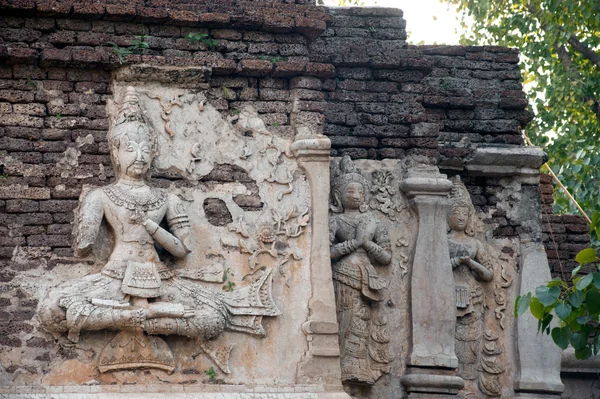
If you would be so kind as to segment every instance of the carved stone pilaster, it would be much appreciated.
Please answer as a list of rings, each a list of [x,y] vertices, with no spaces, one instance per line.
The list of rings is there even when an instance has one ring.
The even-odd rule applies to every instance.
[[[521,398],[526,398],[533,394],[538,395],[542,398],[559,398],[564,389],[560,376],[561,350],[555,346],[550,337],[545,334],[537,333],[537,320],[527,312],[517,319],[517,334],[516,338],[518,349],[518,364],[519,368],[514,385],[516,397]],[[551,279],[550,269],[545,251],[542,243],[522,240],[522,250],[521,283],[519,295],[524,295],[529,292],[533,292],[537,286],[544,284]]]
[[[336,309],[332,278],[328,232],[329,194],[330,190],[329,169],[329,156],[331,144],[330,140],[324,136],[317,135],[298,139],[292,144],[291,149],[295,155],[300,166],[305,172],[310,185],[312,202],[311,206],[312,212],[310,266],[312,296],[308,302],[309,316],[302,328],[307,337],[307,350],[298,367],[297,383],[313,383],[320,382],[331,386],[333,390],[340,390],[339,399],[347,397],[341,386],[340,354],[338,336],[338,325],[336,321]]]
[[[434,167],[420,167],[411,170],[399,186],[412,201],[418,213],[419,227],[412,270],[410,299],[412,326],[412,341],[407,362],[408,370],[402,381],[411,395],[419,393],[454,395],[464,386],[463,380],[456,375],[458,360],[455,354],[456,296],[452,268],[448,254],[449,250],[446,229],[446,218],[449,202],[446,197],[453,184]]]

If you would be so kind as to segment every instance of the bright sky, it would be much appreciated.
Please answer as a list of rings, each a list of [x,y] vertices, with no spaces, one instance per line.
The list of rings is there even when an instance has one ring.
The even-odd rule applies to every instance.
[[[404,18],[407,22],[407,31],[409,35],[409,43],[414,44],[451,44],[458,44],[462,29],[457,19],[458,14],[453,6],[449,6],[446,2],[442,3],[438,0],[376,0],[376,6],[400,8],[404,11]],[[373,0],[364,0],[366,6],[373,5]],[[325,0],[325,4],[332,4],[336,0]]]

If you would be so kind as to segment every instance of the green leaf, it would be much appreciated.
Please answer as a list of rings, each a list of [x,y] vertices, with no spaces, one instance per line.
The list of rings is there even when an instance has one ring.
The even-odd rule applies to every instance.
[[[560,294],[560,288],[556,286],[552,287],[542,286],[536,287],[536,296],[541,304],[545,306],[550,306],[555,303],[558,298]]]
[[[595,314],[600,313],[600,292],[597,291],[593,289],[592,289],[587,292],[586,297],[586,303],[590,313]]]
[[[576,289],[580,291],[584,290],[585,288],[591,284],[593,280],[593,276],[592,274],[588,274],[579,279],[575,285]]]
[[[556,314],[559,318],[564,320],[565,319],[570,316],[572,310],[571,306],[564,301],[559,301],[554,308],[554,310]]]
[[[553,319],[553,315],[551,314],[547,314],[541,322],[541,323],[538,327],[538,331],[544,331],[548,334],[550,333],[549,328],[549,326],[551,322]]]
[[[536,297],[532,297],[530,303],[530,310],[533,316],[537,318],[538,320],[542,320],[544,316],[544,306]]]
[[[600,289],[600,273],[596,272],[594,273],[593,274],[593,281],[595,288]]]
[[[592,248],[587,248],[582,250],[576,255],[575,260],[580,264],[585,265],[583,264],[593,263],[597,261],[598,259],[595,250]]]
[[[579,308],[582,304],[584,299],[584,293],[580,291],[576,291],[569,294],[568,299],[569,303],[575,308]]]
[[[577,350],[575,351],[575,355],[576,359],[581,360],[585,360],[591,357],[592,352],[590,347],[588,345],[580,350]]]
[[[571,276],[572,278],[576,275],[578,274],[582,267],[582,265],[578,265],[580,266],[575,267],[572,272]]]
[[[582,350],[587,344],[587,340],[585,336],[580,333],[574,333],[571,335],[570,342],[571,344],[576,351],[578,350]]]
[[[580,316],[576,318],[576,322],[581,325],[583,325],[587,323],[591,320],[591,317],[588,315],[583,315],[585,316]]]
[[[530,305],[531,299],[531,293],[527,293],[526,295],[522,296],[518,296],[515,302],[515,306],[514,313],[515,317],[521,316],[522,314],[526,312]]]
[[[567,348],[569,344],[572,334],[571,328],[568,326],[566,326],[561,328],[557,327],[553,328],[551,332],[551,336],[555,344],[563,350]]]

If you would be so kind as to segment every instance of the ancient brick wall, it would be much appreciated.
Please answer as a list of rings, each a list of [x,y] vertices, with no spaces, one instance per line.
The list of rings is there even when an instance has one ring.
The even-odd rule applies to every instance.
[[[542,207],[543,234],[543,238],[553,277],[559,277],[567,280],[571,275],[572,270],[579,265],[575,260],[576,254],[583,249],[590,247],[590,240],[589,227],[585,218],[579,215],[555,215],[553,211],[553,193],[554,189],[552,176],[543,173],[540,178],[540,187]],[[593,267],[591,266],[582,272],[593,271]]]
[[[332,20],[327,30],[309,46],[310,59],[317,62],[328,62],[335,66],[335,87],[327,94],[326,133],[332,140],[335,154],[349,154],[355,157],[382,158],[400,158],[412,154],[421,154],[451,163],[454,158],[467,157],[476,146],[504,144],[520,145],[522,141],[520,131],[532,118],[522,89],[517,50],[498,47],[429,46],[406,46],[405,22],[401,10],[348,8],[331,10]]]
[[[271,132],[292,139],[296,122],[311,126],[313,132],[323,132],[332,139],[332,155],[350,154],[354,158],[401,158],[420,154],[441,165],[448,174],[480,145],[522,145],[520,130],[531,118],[521,86],[517,51],[502,47],[406,46],[405,22],[399,10],[378,8],[330,9],[313,6],[304,0],[267,2],[233,1],[204,2],[170,1],[90,2],[9,0],[0,2],[0,238],[0,350],[24,350],[26,360],[5,370],[11,375],[43,373],[50,356],[75,357],[75,351],[59,348],[49,336],[39,331],[33,316],[37,304],[20,285],[57,266],[77,262],[70,247],[73,216],[83,185],[105,186],[113,177],[106,137],[108,127],[106,104],[111,97],[111,73],[123,65],[147,64],[180,66],[205,64],[211,71],[207,100],[233,122],[245,104],[254,106]],[[522,227],[497,206],[499,200],[508,201],[511,189],[497,179],[466,176],[465,180],[478,211],[488,214],[494,237],[516,237]],[[549,261],[570,258],[583,240],[582,224],[551,216],[554,236],[563,239],[556,258]],[[215,181],[242,181],[254,194],[235,200],[244,209],[262,209],[253,181],[225,166],[204,178],[205,185]],[[154,174],[155,185],[188,184],[180,176],[168,173]],[[203,33],[217,42],[214,46],[185,38],[190,33]],[[137,42],[147,43],[147,47],[128,55],[122,52]],[[526,195],[539,195],[538,185],[523,186]]]

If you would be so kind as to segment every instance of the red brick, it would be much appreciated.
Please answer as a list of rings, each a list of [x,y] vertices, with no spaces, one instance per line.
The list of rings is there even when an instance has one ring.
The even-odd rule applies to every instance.
[[[35,10],[36,6],[36,2],[33,0],[13,0],[7,2],[5,1],[0,4],[2,7],[12,11],[13,13],[21,15],[25,15],[32,14]]]
[[[128,21],[133,20],[136,16],[136,7],[133,5],[111,4],[107,4],[106,9],[105,20],[118,21]]]
[[[322,20],[318,20],[297,16],[295,19],[295,26],[294,31],[299,32],[312,39],[317,38],[327,27],[326,23]]]
[[[6,47],[6,53],[10,63],[14,64],[25,63],[32,64],[36,63],[38,56],[38,52],[35,50],[30,48],[16,47]],[[1,49],[0,52],[1,55]]]
[[[0,101],[6,101],[12,103],[26,103],[33,102],[34,98],[33,93],[24,91],[8,90],[0,90]]]
[[[102,53],[93,50],[77,49],[72,49],[72,57],[74,62],[85,64],[89,64],[98,63],[102,61]]]
[[[200,20],[200,16],[196,12],[183,10],[169,10],[168,14],[171,23],[175,25],[184,26],[196,26]]]
[[[36,15],[49,17],[68,16],[71,10],[72,6],[72,1],[56,1],[48,0],[39,2],[38,1]]]
[[[73,17],[77,18],[81,18],[87,20],[91,20],[100,19],[104,16],[105,12],[105,5],[97,3],[93,4],[87,3],[75,3],[73,6]]]
[[[291,32],[294,27],[295,22],[293,18],[289,16],[278,14],[276,11],[271,14],[265,14],[263,20],[263,29],[267,31],[276,32],[281,32],[283,33],[287,32]]]
[[[6,213],[22,213],[39,212],[39,203],[38,201],[23,199],[15,199],[11,200],[6,200]]]
[[[306,66],[306,75],[311,76],[322,78],[331,78],[335,77],[335,70],[334,66],[330,64],[316,63],[307,63]]]
[[[239,31],[235,30],[227,29],[216,29],[212,31],[212,37],[215,39],[233,40],[236,41],[241,40],[243,36],[243,33]]]
[[[57,19],[56,21],[58,28],[65,30],[84,31],[89,31],[92,29],[92,25],[90,21],[85,20],[69,19]]]
[[[553,179],[551,175],[547,174],[540,174],[540,184],[551,184],[553,181]]]
[[[27,237],[27,246],[39,246],[62,247],[71,247],[71,239],[70,235],[31,235]]]
[[[50,31],[55,29],[55,20],[51,18],[27,18],[25,21],[25,27],[34,29],[42,31]]]
[[[240,62],[241,70],[241,74],[247,76],[251,76],[260,77],[269,75],[273,69],[273,65],[270,61],[266,60],[257,60],[245,59]]]
[[[151,23],[162,23],[166,21],[168,17],[168,13],[166,9],[159,8],[141,7],[137,7],[137,16],[135,19],[136,22]]]
[[[220,13],[206,13],[201,15],[199,21],[202,26],[215,27],[228,27],[230,23],[230,17],[228,14]]]
[[[261,42],[273,42],[274,40],[274,35],[270,33],[258,32],[254,31],[250,31],[248,32],[244,32],[243,37],[244,41]]]
[[[89,31],[90,32],[77,32],[77,41],[78,45],[100,46],[104,45],[111,40],[111,36],[107,34]]]
[[[290,77],[300,75],[302,75],[306,69],[307,63],[303,62],[278,62],[274,64],[275,68],[272,74],[273,77]]]
[[[154,26],[150,26],[149,33],[151,36],[168,37],[181,37],[181,28],[174,26],[164,26],[156,25]]]
[[[72,54],[71,49],[67,48],[65,49],[46,49],[42,51],[40,58],[40,65],[45,66],[65,66],[70,63],[72,58]]]
[[[67,30],[63,30],[50,34],[47,39],[49,43],[58,44],[74,44],[76,40],[76,32]]]
[[[213,74],[218,75],[228,75],[237,70],[237,66],[234,60],[228,59],[213,59],[211,60],[207,60],[206,65],[212,69]]]
[[[263,18],[260,13],[245,13],[240,15],[232,15],[230,19],[231,19],[231,26],[240,29],[244,29],[257,30],[262,27]]]
[[[17,78],[24,79],[46,79],[47,75],[46,71],[36,66],[28,65],[15,65],[13,68],[13,76],[16,80]]]

